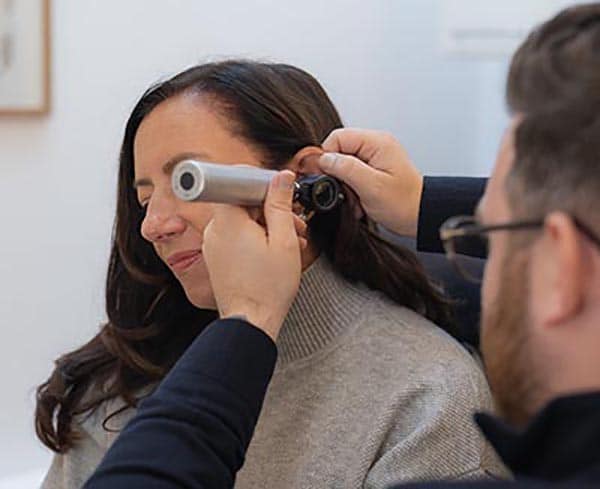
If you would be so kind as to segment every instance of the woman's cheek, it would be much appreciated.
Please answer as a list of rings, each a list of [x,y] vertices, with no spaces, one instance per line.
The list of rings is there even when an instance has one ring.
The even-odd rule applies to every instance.
[[[185,276],[180,278],[180,282],[184,290],[189,301],[196,307],[210,309],[216,309],[216,303],[205,264],[201,261],[195,265],[193,269],[188,272]]]
[[[213,209],[212,204],[204,203],[195,203],[186,202],[188,203],[183,203],[178,211],[179,216],[197,233],[198,233],[202,236],[206,227],[212,218],[213,214]]]

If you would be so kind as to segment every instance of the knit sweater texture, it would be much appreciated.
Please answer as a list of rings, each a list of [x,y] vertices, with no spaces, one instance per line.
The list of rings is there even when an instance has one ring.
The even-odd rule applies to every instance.
[[[241,489],[286,488],[385,488],[398,481],[507,477],[508,473],[478,430],[473,420],[474,411],[493,411],[490,392],[478,360],[447,334],[426,319],[360,284],[351,284],[336,273],[325,258],[319,258],[303,275],[299,293],[288,315],[277,342],[279,358],[257,427],[235,487]],[[117,400],[104,404],[90,416],[81,420],[82,439],[67,454],[55,456],[42,489],[78,489],[91,474],[118,433],[102,429],[102,421],[123,404]],[[130,409],[110,419],[107,427],[118,431],[135,413]]]

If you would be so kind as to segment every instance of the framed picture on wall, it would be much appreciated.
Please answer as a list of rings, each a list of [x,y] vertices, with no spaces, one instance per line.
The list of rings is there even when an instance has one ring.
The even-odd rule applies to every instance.
[[[50,0],[0,0],[0,115],[13,114],[44,114],[49,111],[50,101]]]

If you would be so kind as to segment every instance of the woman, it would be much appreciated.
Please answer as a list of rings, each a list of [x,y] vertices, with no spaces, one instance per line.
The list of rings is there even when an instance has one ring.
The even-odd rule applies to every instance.
[[[279,360],[245,464],[235,487],[384,487],[397,480],[473,477],[505,473],[469,419],[472,411],[490,408],[490,396],[485,379],[475,360],[451,338],[432,323],[446,321],[446,305],[409,251],[393,247],[374,233],[372,223],[360,216],[360,209],[347,188],[348,201],[331,213],[314,216],[309,222],[309,241],[302,257],[304,273],[300,290],[278,339]],[[342,125],[337,111],[318,82],[306,73],[289,65],[235,61],[196,66],[149,90],[139,101],[128,122],[121,152],[116,223],[107,283],[108,324],[87,345],[60,358],[50,379],[39,388],[35,427],[41,440],[57,453],[43,487],[79,487],[91,473],[126,421],[132,416],[137,400],[152,390],[202,328],[215,317],[215,304],[202,254],[202,228],[211,220],[210,204],[184,204],[176,200],[170,188],[170,171],[178,161],[191,157],[224,164],[244,164],[277,169],[288,167],[298,173],[315,174],[316,168],[302,149],[319,144],[332,130]],[[184,217],[194,205],[194,228]]]

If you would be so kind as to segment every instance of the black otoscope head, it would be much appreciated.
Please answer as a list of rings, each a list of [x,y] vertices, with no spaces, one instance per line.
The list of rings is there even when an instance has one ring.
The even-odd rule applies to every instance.
[[[339,205],[344,199],[344,195],[341,186],[337,180],[327,175],[310,175],[298,179],[295,184],[294,200],[300,203],[307,212],[314,211],[318,213],[330,211]]]

